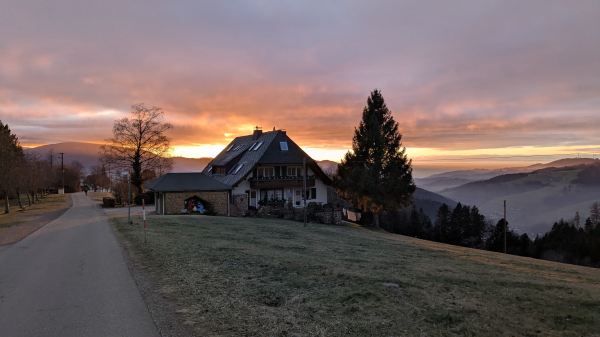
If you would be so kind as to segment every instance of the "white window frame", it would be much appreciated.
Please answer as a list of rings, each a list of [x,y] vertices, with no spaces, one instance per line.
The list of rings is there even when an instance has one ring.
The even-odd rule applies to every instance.
[[[274,167],[260,167],[259,169],[258,167],[258,172],[260,172],[259,176],[266,177],[273,177],[275,176]],[[272,171],[272,175],[267,175],[265,174],[265,170],[267,170],[268,169]]]
[[[302,167],[292,166],[288,166],[287,169],[286,175],[292,177],[298,177],[302,176]],[[291,169],[295,171],[295,173],[290,173]]]

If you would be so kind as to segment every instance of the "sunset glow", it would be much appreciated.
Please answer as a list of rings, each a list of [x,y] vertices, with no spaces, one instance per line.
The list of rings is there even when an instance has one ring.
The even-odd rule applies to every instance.
[[[0,119],[16,133],[25,147],[69,141],[100,143],[110,137],[113,120],[127,116],[132,103],[163,107],[166,120],[176,126],[171,134],[174,155],[194,158],[214,156],[235,137],[250,134],[256,125],[266,131],[283,128],[313,159],[339,161],[350,147],[370,90],[380,89],[403,134],[403,144],[416,167],[477,167],[490,168],[541,162],[564,156],[589,156],[600,153],[600,99],[600,60],[596,43],[600,38],[600,6],[594,2],[571,4],[555,2],[550,7],[545,1],[520,3],[493,2],[453,4],[443,1],[381,3],[377,6],[361,1],[340,4],[313,2],[283,4],[279,2],[209,3],[167,4],[155,7],[138,4],[105,3],[91,11],[75,2],[45,3],[32,6],[10,0],[0,13]]]

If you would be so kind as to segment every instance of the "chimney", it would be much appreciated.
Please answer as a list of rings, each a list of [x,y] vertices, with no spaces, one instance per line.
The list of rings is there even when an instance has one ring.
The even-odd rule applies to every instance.
[[[262,128],[257,126],[256,126],[253,133],[252,140],[257,140],[262,134]]]

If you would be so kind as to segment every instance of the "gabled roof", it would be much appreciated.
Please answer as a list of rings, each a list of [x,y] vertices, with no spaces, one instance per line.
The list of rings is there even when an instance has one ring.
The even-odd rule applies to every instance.
[[[168,173],[144,185],[144,187],[153,191],[158,192],[189,191],[200,191],[229,190],[231,187],[202,173]]]
[[[305,157],[307,164],[324,182],[329,183],[330,179],[326,176],[314,160],[309,156],[294,142],[287,136],[285,131],[276,130],[271,132],[264,132],[258,138],[251,135],[236,138],[208,164],[203,173],[229,186],[234,186],[246,177],[256,165],[263,164],[301,164]],[[224,166],[226,169],[225,175],[212,175],[212,168],[215,166]],[[280,142],[287,142],[288,150],[281,150],[280,146]],[[253,148],[262,141],[262,145],[256,150]],[[226,149],[230,149],[229,153]]]

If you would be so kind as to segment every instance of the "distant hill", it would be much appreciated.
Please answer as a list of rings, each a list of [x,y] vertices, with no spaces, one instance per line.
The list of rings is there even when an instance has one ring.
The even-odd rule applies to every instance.
[[[533,172],[526,172],[501,175],[487,180],[472,182],[456,187],[443,190],[439,194],[467,205],[476,205],[486,218],[495,222],[503,217],[503,201],[507,200],[507,219],[511,227],[517,228],[521,231],[534,234],[543,233],[549,230],[554,222],[562,218],[567,219],[572,219],[578,210],[583,222],[588,215],[591,204],[596,201],[600,201],[600,184],[596,183],[600,174],[597,161],[592,161],[593,165],[582,165],[559,167],[546,165],[540,165],[546,167]],[[577,163],[577,161],[560,161],[561,164]]]
[[[432,175],[425,178],[415,179],[416,185],[420,187],[431,191],[438,192],[443,190],[460,186],[475,181],[483,181],[504,174],[532,172],[538,170],[553,167],[559,168],[563,167],[581,165],[587,165],[595,163],[600,163],[600,160],[588,158],[566,158],[544,164],[540,163],[522,167],[511,167],[491,170],[483,169],[463,170],[451,171]]]
[[[53,150],[55,154],[62,152],[64,153],[64,160],[65,164],[69,164],[73,161],[78,161],[88,169],[94,165],[98,165],[98,152],[99,154],[101,144],[78,142],[62,142],[64,143],[50,144],[38,147],[25,149],[25,153],[36,153],[45,158],[49,151]],[[55,156],[55,162],[60,162],[60,156]]]
[[[92,166],[99,165],[98,156],[101,144],[78,142],[63,142],[65,143],[50,144],[34,148],[25,149],[25,153],[36,153],[43,157],[47,155],[49,151],[54,150],[55,154],[62,152],[65,152],[64,159],[65,163],[69,164],[73,161],[78,161],[84,165],[88,169]],[[201,172],[205,167],[213,158],[196,158],[174,157],[173,160],[173,172]],[[60,162],[60,157],[55,157],[56,162]]]
[[[197,158],[175,157],[173,159],[173,172],[200,172],[207,166],[209,162],[213,160],[213,158],[207,157]]]

